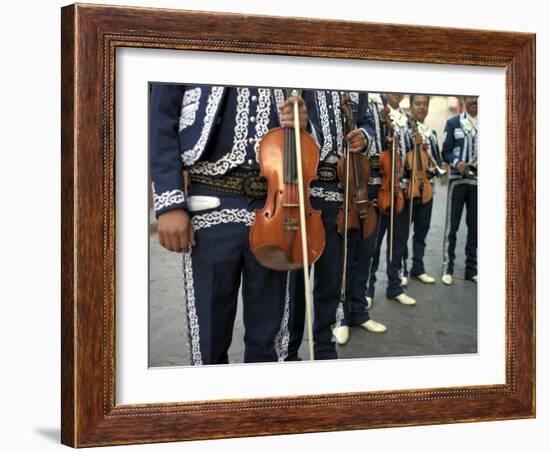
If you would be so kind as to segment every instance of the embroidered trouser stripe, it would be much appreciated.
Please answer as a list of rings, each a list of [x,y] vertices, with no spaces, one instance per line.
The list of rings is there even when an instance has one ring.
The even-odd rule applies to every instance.
[[[467,209],[466,220],[468,231],[466,250],[466,272],[465,277],[470,278],[477,274],[477,184],[475,180],[469,179],[450,179],[447,197],[447,203],[445,227],[443,247],[443,273],[453,274],[454,270],[455,250],[456,246],[457,232],[459,228],[463,209],[465,205]]]
[[[273,271],[261,266],[250,251],[248,241],[249,229],[254,217],[253,209],[261,207],[262,202],[242,197],[219,194],[222,209],[192,213],[192,223],[195,229],[196,243],[191,255],[186,255],[184,268],[193,364],[223,364],[229,362],[229,348],[231,344],[240,288],[242,288],[244,335],[244,362],[256,362],[277,361],[275,339],[281,326],[285,297],[286,273]]]
[[[290,336],[289,326],[290,308],[290,272],[287,272],[287,275],[285,291],[285,302],[284,306],[283,317],[280,330],[278,334],[278,339],[277,341],[279,353],[279,362],[282,362],[286,360],[288,356],[288,352]]]
[[[184,287],[186,299],[187,313],[187,330],[190,348],[191,365],[203,365],[200,347],[200,332],[199,323],[196,310],[195,299],[193,273],[193,268],[191,255],[192,251],[190,251],[183,254],[183,269]]]

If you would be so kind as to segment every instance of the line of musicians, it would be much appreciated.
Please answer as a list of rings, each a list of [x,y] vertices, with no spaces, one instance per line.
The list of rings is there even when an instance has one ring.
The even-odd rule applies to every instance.
[[[453,283],[456,237],[464,205],[466,209],[467,238],[465,278],[477,282],[477,160],[478,146],[477,97],[464,97],[465,111],[447,122],[441,152],[435,132],[424,121],[429,111],[429,95],[410,95],[410,116],[398,107],[404,96],[317,90],[307,90],[291,97],[281,89],[239,87],[195,86],[153,84],[150,101],[150,171],[159,242],[165,249],[181,253],[190,354],[193,365],[228,363],[228,350],[232,340],[239,288],[243,294],[244,362],[292,361],[300,359],[298,352],[303,339],[305,315],[304,270],[280,271],[261,265],[250,246],[250,231],[269,191],[265,179],[260,176],[261,139],[277,127],[288,129],[296,126],[314,140],[319,150],[316,179],[309,186],[308,197],[313,209],[320,211],[324,234],[324,249],[313,265],[313,331],[315,359],[337,359],[336,344],[347,343],[350,326],[357,325],[377,334],[385,331],[387,327],[371,318],[368,310],[372,303],[383,238],[387,236],[387,298],[411,306],[417,302],[404,291],[410,276],[430,285],[436,280],[425,272],[423,261],[433,202],[426,194],[436,177],[450,171],[444,243],[442,282],[449,285]],[[338,163],[346,150],[350,161],[354,155],[364,156],[370,170],[363,194],[367,200],[360,220],[363,234],[343,234],[338,217],[345,202],[346,185],[338,176]],[[392,189],[391,212],[379,212],[385,174],[379,164],[385,152],[393,156],[392,171],[396,181]],[[412,234],[412,267],[408,270],[408,236]],[[416,197],[409,187],[421,185]]]

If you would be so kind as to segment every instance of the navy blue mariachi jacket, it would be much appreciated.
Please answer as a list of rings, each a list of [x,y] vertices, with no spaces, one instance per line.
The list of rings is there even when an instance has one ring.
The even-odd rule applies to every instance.
[[[374,122],[373,135],[368,152],[369,157],[376,155],[380,155],[382,151],[384,151],[386,147],[386,127],[383,114],[384,109],[387,104],[387,99],[383,94],[369,93],[368,96],[368,107]],[[372,167],[371,170],[371,177],[373,184],[378,185],[379,183],[380,175],[379,168]]]
[[[384,150],[386,145],[385,141],[386,129],[383,114],[384,109],[387,104],[387,99],[383,94],[370,93],[368,95],[368,108],[373,118],[374,124],[373,130],[374,134],[369,150],[369,155],[379,154]]]
[[[187,208],[184,192],[183,169],[195,174],[222,175],[237,167],[245,165],[254,167],[257,163],[257,156],[260,139],[269,129],[280,125],[279,111],[277,104],[284,99],[283,91],[261,88],[227,88],[216,86],[190,86],[159,84],[153,84],[150,101],[150,173],[152,181],[155,211],[157,215],[169,210],[180,208]]]
[[[335,163],[343,154],[343,146],[345,138],[342,127],[341,104],[341,92],[325,90],[307,90],[302,93],[308,110],[308,115],[313,134],[320,148],[320,162]],[[367,140],[367,146],[363,154],[367,154],[374,135],[374,121],[368,106],[368,93],[349,92],[350,100],[349,104],[358,128],[362,130]],[[343,199],[341,190],[337,183],[329,183],[330,187],[319,181],[313,181],[309,190],[310,196],[324,199],[326,201],[341,202]]]
[[[443,140],[443,159],[451,165],[451,176],[458,177],[462,177],[456,168],[459,161],[467,163],[477,156],[478,150],[478,133],[476,129],[472,127],[468,120],[468,114],[464,112],[459,115],[453,117],[448,120],[446,124]]]
[[[338,158],[343,155],[344,134],[342,129],[341,104],[341,95],[340,91],[316,90],[307,90],[302,94],[307,106],[309,119],[313,128],[313,133],[320,147],[320,161],[324,162],[332,156]],[[368,93],[350,92],[350,107],[353,113],[358,128],[362,130],[367,139],[367,147],[363,153],[367,155],[374,135],[374,120],[371,112],[368,107]]]

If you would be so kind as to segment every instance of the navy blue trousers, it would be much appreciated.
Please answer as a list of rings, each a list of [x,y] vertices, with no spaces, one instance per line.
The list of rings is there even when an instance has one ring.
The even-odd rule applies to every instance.
[[[332,333],[332,328],[336,321],[336,312],[340,297],[343,254],[342,256],[343,239],[337,232],[336,218],[341,202],[329,201],[316,197],[311,197],[311,203],[314,209],[321,210],[326,239],[324,252],[314,265],[314,282],[313,299],[314,321],[313,325],[314,345],[314,356],[316,360],[333,359],[338,358],[335,342]],[[295,271],[292,275],[289,329],[290,335],[287,361],[299,360],[298,351],[303,339],[305,319],[305,302],[303,270]],[[322,187],[335,191],[339,190],[335,184],[323,184]]]
[[[377,225],[373,233],[366,239],[351,241],[348,242],[348,265],[347,276],[348,288],[346,298],[344,305],[344,318],[341,324],[350,326],[359,325],[369,320],[370,316],[367,307],[368,286],[367,283],[376,249],[377,239],[382,216],[376,208],[377,221]],[[379,186],[369,185],[368,190],[369,200],[377,199]]]
[[[426,240],[429,230],[431,221],[433,204],[433,197],[428,203],[423,204],[419,198],[414,198],[413,202],[412,219],[413,236],[412,241],[412,249],[413,253],[412,262],[412,266],[410,272],[411,276],[417,276],[426,273],[423,260],[426,246]],[[409,276],[407,265],[408,255],[408,242],[406,242],[403,252],[403,276]],[[407,209],[407,216],[409,214]]]
[[[386,255],[387,266],[386,271],[388,280],[388,284],[386,290],[386,298],[393,298],[403,293],[400,275],[403,252],[407,240],[408,232],[408,202],[405,203],[403,210],[398,214],[394,215],[393,247],[392,258],[388,259],[389,250]],[[389,234],[387,234],[390,224],[390,215],[380,215],[380,222],[376,242],[376,246],[370,267],[370,272],[368,278],[367,296],[374,298],[375,294],[376,276],[376,271],[379,269],[381,248],[385,235],[387,248],[389,249]]]
[[[275,348],[275,339],[280,330],[287,288],[287,273],[274,271],[261,266],[249,249],[249,230],[252,223],[254,210],[263,206],[264,202],[241,196],[191,187],[190,195],[196,194],[217,196],[222,204],[216,208],[191,213],[196,236],[196,246],[188,253],[184,253],[184,281],[187,303],[188,329],[193,364],[213,364],[228,363],[228,350],[231,343],[238,298],[239,288],[242,287],[244,334],[244,362],[260,362],[277,361],[278,357]]]
[[[468,230],[465,251],[466,258],[465,275],[465,279],[470,279],[477,275],[477,181],[465,178],[459,178],[449,180],[444,241],[443,260],[443,273],[453,275],[454,271],[454,266],[456,242],[456,235],[460,225],[460,222],[464,206],[466,207],[466,224]]]

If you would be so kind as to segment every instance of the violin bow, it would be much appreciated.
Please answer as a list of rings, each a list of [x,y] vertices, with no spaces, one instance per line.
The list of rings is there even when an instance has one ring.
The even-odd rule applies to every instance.
[[[390,205],[390,221],[389,244],[389,250],[388,252],[389,260],[391,263],[393,256],[393,243],[394,221],[395,193],[395,145],[396,141],[395,139],[395,135],[393,135],[391,141],[391,187],[390,194],[391,192]]]
[[[301,150],[299,113],[298,102],[297,98],[300,94],[297,89],[293,89],[290,94],[295,98],[293,104],[294,126],[296,145],[296,158],[298,177],[298,191],[301,202],[299,202],[299,209],[301,229],[301,239],[303,263],[306,317],[306,325],[308,341],[308,347],[310,360],[314,360],[313,338],[312,317],[313,306],[310,288],[309,275],[307,236],[307,231],[304,202],[305,196],[305,191],[303,181],[302,159]]]
[[[395,159],[396,137],[394,128],[388,112],[389,108],[385,106],[384,115],[384,122],[387,127],[386,135],[386,139],[391,142],[391,153],[390,155],[391,159],[390,204],[390,214],[389,237],[387,250],[387,258],[390,263],[393,257],[393,240],[395,197]]]
[[[346,166],[344,174],[345,181],[344,186],[344,232],[343,236],[344,240],[343,249],[343,257],[342,276],[340,296],[340,301],[344,304],[346,299],[347,267],[347,260],[348,244],[349,200],[348,196],[349,186],[349,171],[350,167],[349,148],[347,141],[345,138],[346,133],[349,126],[346,114],[343,107],[344,97],[348,95],[346,92],[342,92],[340,97],[341,101],[340,105],[342,126],[344,136],[343,145],[343,154],[346,161]]]
[[[414,146],[413,163],[411,171],[411,179],[409,182],[409,212],[408,233],[408,237],[410,237],[411,231],[412,222],[413,200],[412,196],[416,177],[417,165],[417,159],[419,152],[419,146],[415,140]],[[415,134],[419,131],[416,126],[416,120],[409,115],[408,116],[409,124],[411,128]]]

